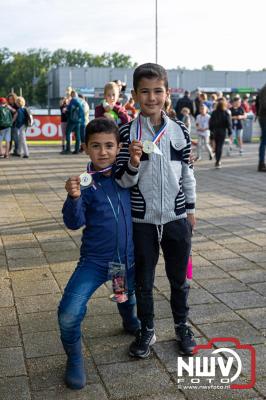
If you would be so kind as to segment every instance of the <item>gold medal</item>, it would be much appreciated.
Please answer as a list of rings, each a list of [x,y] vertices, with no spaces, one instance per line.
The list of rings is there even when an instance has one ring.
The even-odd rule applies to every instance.
[[[86,172],[85,172],[80,175],[80,185],[84,187],[85,187],[89,186],[92,181],[92,179],[91,175]]]
[[[150,154],[154,152],[155,148],[155,144],[152,141],[146,140],[143,143],[143,150],[146,154]]]

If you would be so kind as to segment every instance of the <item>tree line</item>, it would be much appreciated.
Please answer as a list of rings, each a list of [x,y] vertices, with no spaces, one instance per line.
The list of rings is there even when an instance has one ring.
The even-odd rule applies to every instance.
[[[7,48],[0,48],[0,95],[5,96],[12,91],[20,95],[20,90],[29,104],[44,106],[47,104],[47,72],[52,67],[64,66],[77,67],[100,67],[123,68],[132,68],[137,65],[132,61],[131,56],[118,53],[104,53],[100,55],[94,55],[88,52],[79,50],[72,50],[58,49],[53,52],[46,49],[29,49],[23,52],[15,52],[11,51]]]

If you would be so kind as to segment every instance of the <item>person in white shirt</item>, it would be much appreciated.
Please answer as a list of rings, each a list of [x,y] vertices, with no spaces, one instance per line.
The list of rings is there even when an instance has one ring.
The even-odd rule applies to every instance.
[[[213,156],[212,148],[211,147],[209,141],[210,143],[210,135],[209,122],[210,116],[207,112],[208,108],[204,104],[200,106],[200,114],[197,115],[196,120],[196,130],[198,136],[197,151],[197,160],[201,160],[202,158],[202,149],[204,146],[209,155],[209,159],[212,160]]]

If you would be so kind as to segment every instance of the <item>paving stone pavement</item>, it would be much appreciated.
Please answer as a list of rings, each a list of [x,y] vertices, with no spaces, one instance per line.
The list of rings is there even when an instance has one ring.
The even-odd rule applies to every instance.
[[[230,158],[224,158],[222,169],[216,170],[207,159],[195,165],[198,197],[197,206],[197,227],[193,239],[194,276],[191,283],[190,304],[190,320],[199,343],[206,344],[213,337],[237,337],[241,342],[254,345],[257,356],[257,382],[252,390],[203,390],[178,388],[176,366],[178,350],[175,340],[169,302],[170,298],[169,285],[165,276],[163,260],[161,256],[156,271],[155,290],[155,304],[157,341],[150,358],[144,361],[131,360],[127,352],[132,337],[123,333],[120,319],[115,305],[109,302],[110,285],[103,285],[94,296],[83,324],[83,339],[88,377],[88,384],[83,390],[76,392],[66,389],[63,383],[64,364],[66,359],[60,342],[56,317],[57,306],[66,283],[75,266],[78,257],[81,231],[69,231],[64,227],[61,216],[61,209],[65,196],[64,181],[69,175],[82,173],[86,165],[86,156],[61,156],[55,147],[31,147],[31,157],[27,160],[13,158],[9,160],[0,159],[0,290],[0,398],[7,400],[112,400],[239,399],[266,399],[265,339],[266,328],[266,174],[257,172],[257,145],[245,145],[244,157],[239,157],[236,151]]]

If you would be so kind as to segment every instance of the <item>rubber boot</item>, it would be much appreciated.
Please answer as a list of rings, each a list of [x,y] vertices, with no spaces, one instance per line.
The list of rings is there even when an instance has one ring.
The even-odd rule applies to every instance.
[[[123,321],[123,326],[124,330],[128,333],[135,334],[140,328],[140,322],[137,317],[136,315],[135,304],[136,304],[135,295],[130,295],[127,301],[123,303],[117,303],[117,305],[118,309]]]
[[[63,346],[68,358],[67,361],[65,375],[65,382],[68,387],[72,389],[77,390],[82,389],[86,384],[86,376],[83,357],[82,353],[81,338],[79,341],[73,344],[68,344],[63,342]]]

